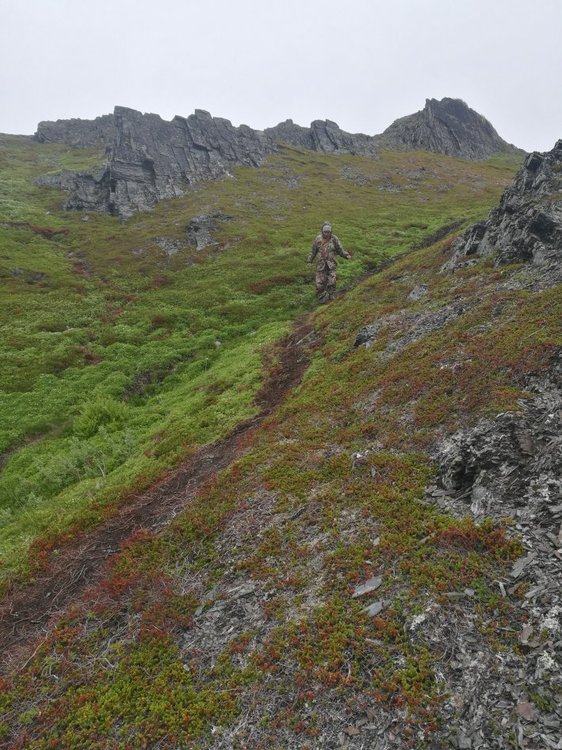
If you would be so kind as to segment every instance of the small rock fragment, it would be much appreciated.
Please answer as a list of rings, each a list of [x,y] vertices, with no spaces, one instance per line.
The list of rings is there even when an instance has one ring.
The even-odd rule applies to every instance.
[[[522,718],[528,721],[533,722],[537,721],[538,714],[533,704],[523,701],[517,704],[517,714]]]
[[[357,598],[370,593],[376,590],[380,586],[382,582],[382,576],[378,576],[370,579],[363,584],[357,587],[353,593],[352,598]]]
[[[511,572],[511,576],[516,579],[520,576],[526,567],[532,562],[535,557],[535,553],[530,553],[526,556],[518,559],[514,564]]]
[[[374,617],[382,611],[384,605],[382,601],[377,601],[367,607],[365,607],[363,611],[365,611],[369,616]]]
[[[527,644],[529,640],[529,639],[533,633],[533,627],[529,625],[526,625],[522,630],[519,636],[519,639],[522,644]]]

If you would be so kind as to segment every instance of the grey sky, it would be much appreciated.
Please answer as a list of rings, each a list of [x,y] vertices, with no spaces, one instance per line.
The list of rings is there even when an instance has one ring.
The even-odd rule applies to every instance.
[[[306,126],[314,119],[332,119],[349,132],[380,133],[397,118],[422,109],[426,98],[458,97],[489,119],[504,139],[528,150],[549,150],[562,135],[562,99],[560,85],[562,70],[562,0],[288,0],[269,2],[263,0],[45,0],[0,0],[0,132],[33,134],[38,121],[75,117],[90,118],[111,112],[116,104],[156,113],[167,119],[203,108],[238,125],[243,122],[255,128],[269,127],[287,118]]]

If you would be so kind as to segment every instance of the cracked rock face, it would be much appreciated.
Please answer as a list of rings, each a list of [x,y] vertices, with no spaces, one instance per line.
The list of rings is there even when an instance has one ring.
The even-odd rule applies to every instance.
[[[109,187],[109,195],[106,200],[112,212],[125,217],[135,212],[148,210],[160,200],[182,195],[188,187],[202,180],[223,178],[234,165],[257,166],[275,146],[262,134],[245,126],[235,127],[227,120],[214,117],[200,109],[187,118],[177,117],[171,122],[166,122],[156,115],[143,115],[136,111],[118,107],[115,111],[117,138],[112,148],[107,169],[108,182],[101,194]]]
[[[552,283],[559,283],[562,279],[560,268],[562,257],[562,140],[559,140],[552,151],[544,153],[534,153],[528,156],[512,184],[504,193],[498,207],[491,212],[486,222],[471,226],[453,246],[453,256],[443,267],[443,271],[453,271],[473,264],[480,258],[493,258],[496,266],[512,263],[528,263],[550,273]]]

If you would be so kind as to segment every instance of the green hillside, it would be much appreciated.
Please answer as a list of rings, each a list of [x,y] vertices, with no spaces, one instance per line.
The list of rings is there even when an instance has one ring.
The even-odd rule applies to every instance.
[[[330,218],[345,246],[353,251],[354,261],[340,264],[339,289],[344,289],[394,255],[407,251],[444,226],[483,218],[513,174],[513,162],[470,163],[432,155],[386,153],[376,160],[350,156],[333,157],[285,148],[261,169],[240,169],[226,181],[203,185],[182,199],[161,203],[153,213],[140,215],[123,225],[112,217],[61,211],[64,193],[34,186],[33,177],[65,169],[87,169],[100,160],[102,155],[55,145],[39,145],[25,137],[0,137],[0,274],[2,278],[2,361],[1,404],[0,545],[3,576],[20,570],[31,541],[93,524],[130,493],[139,490],[198,447],[226,435],[237,423],[259,411],[254,399],[263,379],[263,360],[269,346],[288,332],[294,318],[315,307],[312,273],[304,261],[312,239],[323,219]],[[215,245],[201,251],[186,245],[186,228],[192,217],[219,212],[231,218],[219,226]],[[170,256],[162,250],[163,242],[181,250]]]
[[[90,167],[101,155],[35,144],[27,138],[1,137],[2,406],[1,541],[5,599],[32,591],[82,532],[86,551],[65,580],[78,592],[67,600],[54,579],[47,595],[65,602],[50,621],[22,608],[22,621],[4,639],[10,646],[0,700],[0,747],[19,749],[312,750],[316,748],[506,748],[535,735],[520,719],[536,710],[554,727],[558,702],[555,672],[527,667],[529,651],[554,653],[554,628],[522,635],[536,591],[511,573],[527,550],[513,519],[498,511],[477,523],[466,513],[448,513],[426,495],[437,469],[437,448],[453,434],[502,415],[522,413],[530,377],[544,378],[560,348],[560,287],[539,284],[525,265],[496,267],[486,259],[449,275],[439,272],[458,233],[494,207],[518,165],[505,157],[471,163],[424,153],[381,152],[379,159],[324,155],[284,147],[260,169],[239,168],[228,180],[206,184],[123,224],[111,217],[61,211],[62,193],[33,186],[31,178],[53,169]],[[161,523],[122,529],[118,549],[92,579],[79,582],[94,534],[148,490],[163,504],[171,493],[182,507]],[[312,239],[326,218],[354,259],[339,263],[338,298],[322,307],[315,300],[312,268],[305,263]],[[187,225],[202,214],[219,216],[213,244],[200,251],[187,243]],[[367,346],[354,344],[364,325],[377,332]],[[523,709],[501,693],[517,689]]]

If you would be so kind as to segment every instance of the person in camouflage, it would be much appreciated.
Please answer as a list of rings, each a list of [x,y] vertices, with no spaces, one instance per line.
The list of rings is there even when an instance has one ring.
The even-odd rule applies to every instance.
[[[338,238],[332,234],[332,229],[330,223],[324,223],[320,233],[314,240],[307,262],[312,263],[316,258],[316,274],[315,279],[317,295],[320,302],[324,303],[335,298],[336,270],[337,265],[336,254],[350,260],[351,254],[344,250]]]

